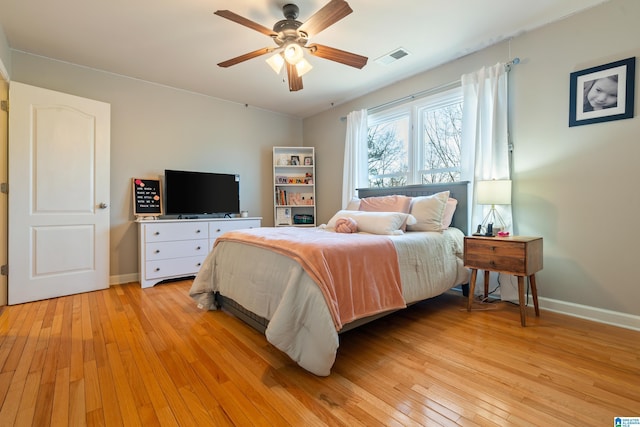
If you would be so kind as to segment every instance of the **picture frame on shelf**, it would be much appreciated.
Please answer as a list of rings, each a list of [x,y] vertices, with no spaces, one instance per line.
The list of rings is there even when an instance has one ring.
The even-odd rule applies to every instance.
[[[313,164],[312,157],[308,156],[305,156],[304,159],[304,165],[309,166]]]
[[[290,164],[293,165],[300,165],[300,157],[297,155],[291,155],[290,160]]]
[[[570,96],[569,127],[632,118],[634,114],[635,57],[621,60],[574,72],[570,74]]]

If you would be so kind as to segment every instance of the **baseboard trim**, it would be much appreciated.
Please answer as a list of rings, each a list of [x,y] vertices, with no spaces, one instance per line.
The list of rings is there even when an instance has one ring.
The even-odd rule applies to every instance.
[[[633,330],[640,331],[640,316],[633,315],[594,307],[546,298],[539,297],[538,302],[541,309],[585,319]],[[529,298],[529,304],[533,304],[530,296]]]
[[[137,273],[131,273],[133,274],[118,275],[114,276],[110,276],[109,281],[110,285],[118,285],[126,283],[136,282],[139,281],[139,274]]]
[[[568,302],[541,297],[538,300],[540,309],[580,318],[596,322],[638,331],[640,331],[640,316],[624,313]],[[528,294],[528,305],[533,306],[532,296]],[[462,293],[460,286],[452,289]],[[514,303],[517,304],[517,297]]]

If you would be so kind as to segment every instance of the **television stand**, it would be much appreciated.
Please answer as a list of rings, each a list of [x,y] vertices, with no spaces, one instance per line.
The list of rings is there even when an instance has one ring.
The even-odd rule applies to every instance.
[[[186,218],[180,219],[161,219],[153,221],[136,220],[139,230],[139,280],[143,288],[151,287],[163,280],[195,276],[218,236],[228,231],[241,229],[261,227],[261,217],[229,218]]]

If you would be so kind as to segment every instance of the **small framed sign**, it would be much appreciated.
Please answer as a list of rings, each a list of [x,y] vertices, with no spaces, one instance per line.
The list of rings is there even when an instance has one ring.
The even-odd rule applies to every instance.
[[[137,216],[157,216],[162,215],[162,196],[160,180],[148,179],[132,178],[133,192],[134,214]]]
[[[633,118],[634,111],[635,56],[626,59],[570,73],[570,110],[569,127],[622,119]]]

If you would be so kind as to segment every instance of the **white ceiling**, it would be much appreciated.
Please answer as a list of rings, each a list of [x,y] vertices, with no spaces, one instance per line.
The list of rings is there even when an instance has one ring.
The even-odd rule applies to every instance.
[[[354,12],[313,37],[311,41],[369,57],[369,63],[361,70],[313,56],[309,59],[315,69],[303,77],[304,90],[289,93],[285,74],[277,76],[266,63],[267,54],[228,68],[219,68],[217,63],[260,48],[276,46],[270,38],[258,32],[213,14],[217,9],[227,9],[268,28],[283,18],[282,5],[294,1],[300,8],[299,21],[303,22],[329,0],[254,0],[250,1],[224,0],[0,0],[0,22],[11,48],[63,61],[300,117],[307,117],[354,98],[493,44],[606,1],[602,0],[401,0],[347,0]],[[401,47],[412,54],[389,65],[379,65],[375,59]]]

